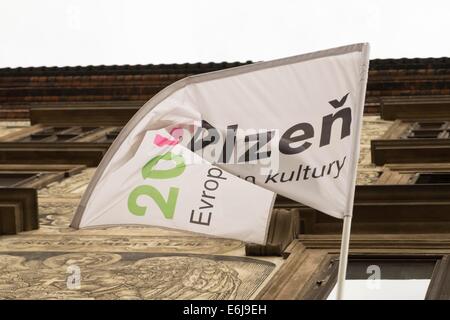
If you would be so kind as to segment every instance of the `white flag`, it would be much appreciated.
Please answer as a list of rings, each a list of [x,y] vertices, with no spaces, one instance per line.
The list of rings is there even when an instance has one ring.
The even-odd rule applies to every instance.
[[[164,89],[143,106],[122,130],[100,164],[84,195],[72,224],[75,228],[102,225],[137,224],[154,225],[265,244],[275,192],[338,218],[352,213],[360,135],[368,67],[368,44],[356,44],[348,46],[277,60],[249,65],[185,78]]]

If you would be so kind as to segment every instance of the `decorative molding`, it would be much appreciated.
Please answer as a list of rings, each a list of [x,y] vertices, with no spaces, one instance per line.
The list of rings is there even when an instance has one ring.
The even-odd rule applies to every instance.
[[[352,234],[377,234],[381,229],[385,233],[393,234],[436,233],[450,233],[450,197],[450,184],[416,185],[361,185],[356,187],[353,214]],[[278,197],[275,203],[275,208],[298,208],[300,212],[300,234],[340,234],[342,227],[342,221],[286,198]]]
[[[58,143],[44,142],[27,143],[25,142],[0,142],[0,164],[49,164],[76,164],[90,166],[97,166],[108,148],[110,144],[108,143],[78,142],[69,143],[65,142]]]
[[[381,118],[385,120],[414,120],[418,119],[423,120],[430,120],[437,119],[441,120],[446,119],[450,119],[450,98],[430,98],[426,100],[424,99],[390,100],[383,100],[381,103],[380,110]]]
[[[393,163],[438,163],[447,162],[450,157],[450,139],[425,139],[411,139],[371,140],[371,150],[372,162],[377,165],[383,165]]]
[[[288,210],[284,209],[275,209],[272,214],[269,226],[267,245],[247,244],[246,243],[245,250],[247,256],[281,256],[284,251],[297,236],[299,232],[299,210],[297,209]]]
[[[140,107],[120,107],[114,106],[92,107],[78,106],[76,107],[60,107],[32,108],[30,111],[30,120],[31,124],[42,124],[54,126],[62,126],[66,125],[73,126],[124,126]]]

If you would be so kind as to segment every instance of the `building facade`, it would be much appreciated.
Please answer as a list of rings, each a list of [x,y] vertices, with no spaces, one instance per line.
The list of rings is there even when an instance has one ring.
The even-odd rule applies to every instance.
[[[78,230],[68,228],[75,209],[98,163],[120,130],[143,103],[167,85],[186,76],[238,66],[242,63],[212,63],[203,64],[0,69],[0,234],[0,298],[187,299],[332,299],[337,273],[342,222],[298,203],[278,196],[271,220],[268,243],[265,247],[232,240],[211,238],[152,227],[114,227]],[[366,99],[350,249],[348,297],[450,299],[449,257],[450,249],[450,68],[450,58],[437,59],[391,59],[371,61]]]

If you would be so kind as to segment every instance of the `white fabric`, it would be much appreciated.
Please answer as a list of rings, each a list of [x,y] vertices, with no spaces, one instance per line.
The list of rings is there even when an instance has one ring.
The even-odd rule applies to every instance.
[[[355,45],[348,50],[340,50],[299,59],[291,58],[282,63],[268,63],[216,72],[204,76],[190,78],[155,104],[151,99],[148,103],[155,106],[145,114],[138,113],[124,130],[127,134],[112,147],[113,151],[99,176],[98,181],[94,181],[86,198],[86,203],[81,209],[80,227],[116,224],[146,224],[186,230],[258,243],[264,243],[267,235],[267,228],[275,192],[338,218],[352,214],[355,179],[368,64],[367,45]],[[169,139],[173,139],[167,132],[181,124],[199,126],[202,119],[223,133],[228,126],[235,125],[240,129],[274,130],[275,135],[270,144],[271,155],[269,168],[258,163],[214,164],[223,169],[228,179],[220,182],[211,216],[211,224],[207,226],[190,223],[191,210],[199,207],[208,169],[213,167],[209,158],[201,160],[189,150],[188,138],[178,144],[166,145],[163,149],[154,145],[156,134]],[[129,212],[127,204],[131,190],[142,184],[149,184],[157,188],[166,200],[170,186],[180,188],[173,218],[167,219],[161,213],[153,200],[143,195],[137,202],[148,207],[145,215],[137,216]],[[140,170],[153,157],[169,151],[182,155],[188,163],[182,175],[172,179],[144,179]],[[292,142],[287,145],[293,149],[305,143],[309,146],[303,151],[292,154],[279,153],[280,139],[287,130],[300,124],[301,128],[313,128],[313,136],[298,142]],[[346,120],[338,118],[331,122],[330,139],[327,143],[326,120],[341,111],[343,115],[351,113],[350,133],[341,135]],[[208,153],[212,147],[220,150],[224,141],[219,139],[216,144],[212,144],[201,151]],[[166,163],[167,170],[174,166],[174,161],[159,161],[158,167]],[[301,136],[305,130],[293,130],[291,137]],[[237,138],[238,143],[243,142],[245,133],[238,131]],[[226,171],[247,180],[241,180]]]

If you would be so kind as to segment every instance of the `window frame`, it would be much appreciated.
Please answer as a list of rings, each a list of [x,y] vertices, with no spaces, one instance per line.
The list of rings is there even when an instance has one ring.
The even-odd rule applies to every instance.
[[[434,163],[446,163],[450,155],[450,141],[449,134],[450,130],[448,126],[449,120],[446,118],[439,121],[433,121],[426,119],[396,120],[381,138],[371,140],[371,158],[373,163],[378,166],[391,164]],[[426,138],[422,137],[412,138],[407,138],[410,133],[415,130],[419,122],[427,123],[432,122],[445,122],[445,127],[437,137],[433,138]]]
[[[383,261],[401,261],[407,263],[433,260],[435,264],[432,272],[429,285],[425,296],[425,300],[447,300],[450,296],[450,255],[381,255],[363,254],[357,255],[353,254],[349,256],[349,260],[368,260],[372,261],[376,260]],[[304,299],[317,300],[323,300],[327,299],[337,282],[339,258],[336,254],[329,257],[329,265],[321,270],[317,276],[313,278]]]
[[[23,179],[9,186],[0,186],[0,188],[30,188],[39,189],[45,187],[51,183],[63,180],[65,178],[82,172],[87,167],[83,165],[8,165],[10,164],[4,165],[0,164],[0,174],[23,175],[21,174],[33,175]]]

